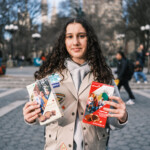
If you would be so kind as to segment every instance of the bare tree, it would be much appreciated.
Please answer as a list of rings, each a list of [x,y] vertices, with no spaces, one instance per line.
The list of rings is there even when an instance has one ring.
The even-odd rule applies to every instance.
[[[139,38],[139,40],[141,43],[145,43],[145,37],[143,32],[141,32],[140,27],[147,24],[150,24],[150,16],[149,18],[150,10],[150,1],[148,0],[124,0],[125,2],[125,7],[124,16],[125,16],[124,18],[126,22],[126,32],[129,34],[127,34],[129,39],[131,39],[131,38],[136,40],[137,42]]]

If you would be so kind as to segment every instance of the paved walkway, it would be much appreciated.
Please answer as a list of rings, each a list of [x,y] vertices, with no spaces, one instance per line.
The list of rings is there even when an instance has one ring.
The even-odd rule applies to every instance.
[[[25,102],[28,101],[28,95],[26,89],[14,90],[14,92],[8,92],[8,94],[3,94],[1,93],[6,93],[7,89],[4,89],[0,91],[1,96],[0,97],[0,113],[3,108],[7,108],[7,113],[3,114],[0,118],[0,150],[42,150],[44,146],[44,126],[30,126],[26,124],[25,123],[23,119],[22,110],[23,107]],[[134,93],[136,98],[136,104],[132,106],[127,106],[127,109],[129,113],[129,121],[127,125],[124,129],[115,131],[111,131],[110,138],[109,147],[111,148],[108,150],[149,150],[150,148],[150,127],[149,129],[150,123],[149,115],[150,101],[148,95],[144,96],[143,97],[144,93],[149,94],[150,97],[150,92],[146,91],[139,91],[143,93],[142,96],[140,92],[140,94]],[[125,92],[121,90],[121,94],[122,98],[126,101],[128,98]],[[10,110],[8,106],[13,103],[16,107]],[[18,104],[17,101],[22,102],[22,104]]]
[[[23,67],[19,67],[7,68],[6,71],[6,76],[24,76],[29,77],[27,76],[31,77],[35,74],[33,73],[39,69],[39,67],[31,66],[25,66]]]
[[[28,94],[26,89],[14,90],[13,91],[10,89],[4,89],[0,91],[0,138],[0,150],[42,150],[44,146],[44,126],[30,126],[25,123],[23,118],[22,109],[24,105],[24,103],[28,101]],[[13,107],[8,107],[11,105]],[[6,93],[7,91],[7,95]],[[5,115],[4,113],[5,111]]]
[[[139,95],[137,89],[135,94],[134,92],[136,98],[136,102],[135,105],[129,106],[127,106],[127,110],[129,114],[129,121],[127,125],[124,129],[115,131],[111,131],[109,144],[110,150],[150,150],[150,121],[149,117],[150,103],[150,91],[149,89],[149,94],[148,92],[139,90]],[[121,95],[124,100],[127,100],[127,96],[125,92],[121,92]],[[145,97],[144,95],[145,93]]]

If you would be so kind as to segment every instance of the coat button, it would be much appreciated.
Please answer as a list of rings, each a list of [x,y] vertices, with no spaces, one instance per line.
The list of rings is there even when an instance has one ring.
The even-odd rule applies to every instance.
[[[51,139],[51,134],[49,136]]]
[[[86,130],[86,127],[83,127],[83,130]]]
[[[104,137],[105,137],[105,134],[101,135]]]
[[[67,145],[70,147],[71,147],[71,144]]]
[[[72,116],[76,115],[74,114],[76,113],[72,112]]]
[[[89,144],[85,143],[85,147],[86,146]]]
[[[81,115],[83,115],[83,112],[81,112]]]

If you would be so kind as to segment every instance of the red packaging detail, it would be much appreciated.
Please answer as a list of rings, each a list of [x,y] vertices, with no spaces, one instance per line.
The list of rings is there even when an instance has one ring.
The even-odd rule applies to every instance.
[[[93,81],[91,85],[91,86],[87,102],[83,119],[83,122],[86,123],[90,124],[104,128],[105,128],[107,119],[107,116],[108,112],[103,109],[106,108],[110,108],[110,105],[106,104],[105,106],[104,101],[105,101],[109,100],[109,96],[112,96],[114,92],[114,87],[111,85],[109,85],[101,83],[95,82]]]

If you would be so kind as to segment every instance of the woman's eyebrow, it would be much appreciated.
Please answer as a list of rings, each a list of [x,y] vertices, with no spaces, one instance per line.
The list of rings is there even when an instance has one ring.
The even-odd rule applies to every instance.
[[[69,34],[73,34],[71,33],[66,33],[66,35]]]
[[[85,32],[80,32],[77,34],[88,34]]]
[[[76,33],[79,34],[86,34],[86,32],[78,32],[80,33]],[[74,34],[72,33],[66,33],[66,35],[69,34]]]

